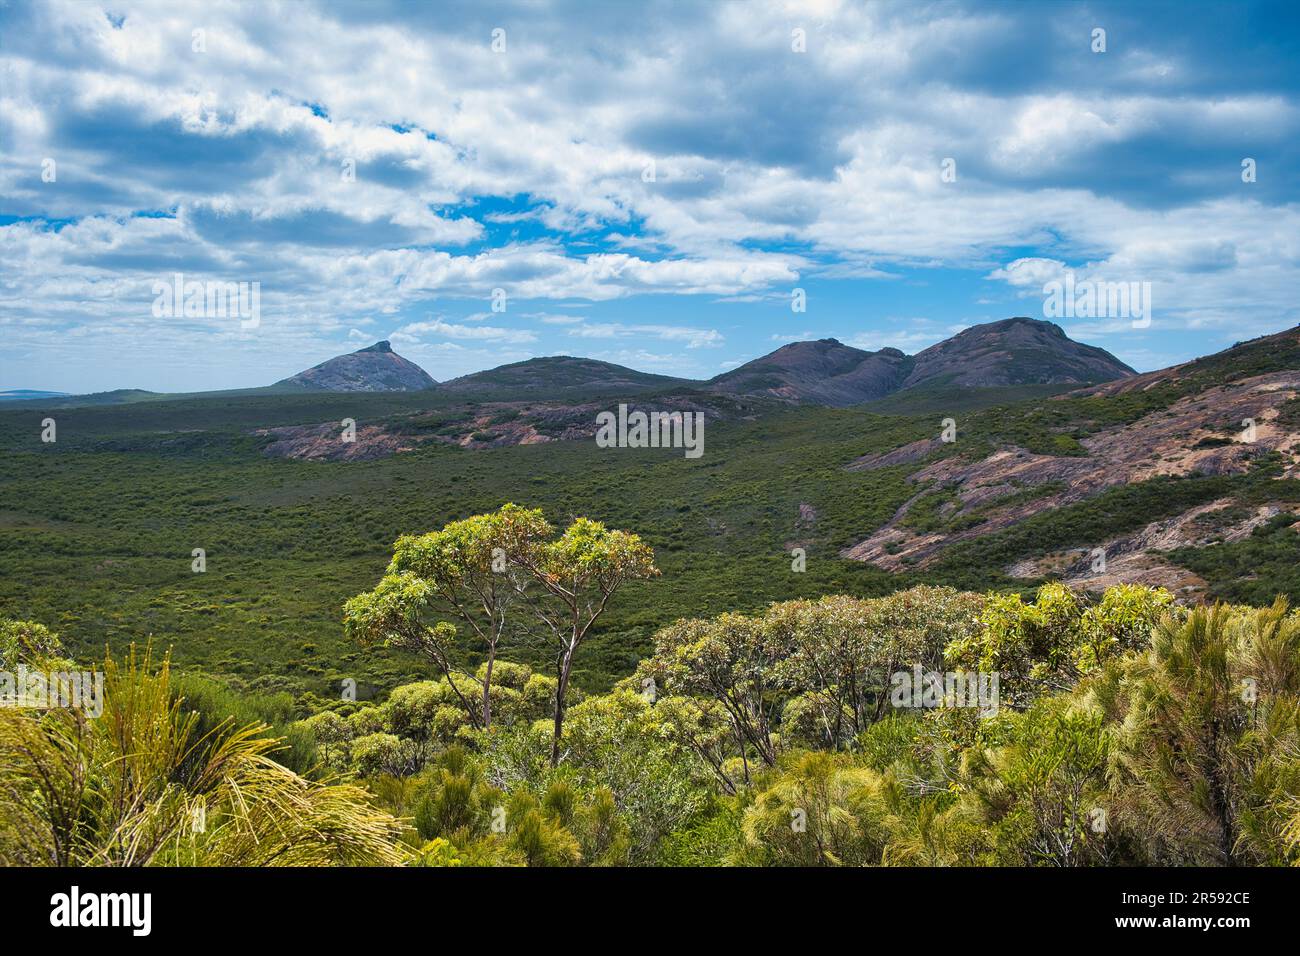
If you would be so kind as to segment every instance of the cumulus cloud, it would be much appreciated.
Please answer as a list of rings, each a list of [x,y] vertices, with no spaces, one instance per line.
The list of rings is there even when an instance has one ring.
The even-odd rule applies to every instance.
[[[722,335],[716,330],[664,325],[646,324],[631,325],[609,322],[600,323],[582,322],[566,329],[568,334],[576,337],[598,339],[637,336],[645,336],[667,342],[680,342],[691,348],[721,345],[724,340]]]
[[[440,319],[432,319],[427,321],[409,324],[394,332],[392,337],[393,341],[416,343],[435,337],[521,344],[536,341],[536,335],[530,331],[482,325],[463,325],[446,322]]]
[[[722,321],[701,317],[705,308],[771,307],[808,282],[855,283],[866,303],[881,283],[967,272],[1027,300],[1062,271],[1152,281],[1164,329],[1275,329],[1296,321],[1298,184],[1281,172],[1300,161],[1300,109],[1283,51],[1266,41],[1225,45],[1212,21],[1106,6],[1113,51],[1094,56],[1078,17],[1057,4],[897,6],[841,3],[641,4],[635,17],[585,4],[510,4],[492,11],[453,0],[434,18],[417,5],[300,3],[291,8],[162,0],[38,0],[0,8],[0,308],[4,384],[59,385],[93,367],[92,355],[186,350],[214,386],[243,369],[269,379],[271,363],[311,345],[348,342],[364,317],[390,316],[397,337],[556,347],[571,339],[629,340],[630,354],[673,355],[687,368],[692,350],[723,342]],[[264,324],[254,337],[216,319],[159,325],[148,309],[152,282],[177,270],[193,277],[262,283]],[[643,296],[693,303],[690,321],[655,322],[624,310]],[[895,328],[878,315],[875,327],[838,333],[854,341],[920,343],[930,327]],[[57,384],[17,358],[58,355],[66,371]],[[773,334],[757,320],[725,336],[756,348]],[[560,302],[593,306],[581,321],[555,311]],[[509,324],[488,308],[497,289],[509,301]],[[1241,180],[1242,157],[1260,162],[1255,183]],[[806,29],[807,53],[791,51],[793,26]],[[493,28],[506,29],[506,52],[492,51]]]

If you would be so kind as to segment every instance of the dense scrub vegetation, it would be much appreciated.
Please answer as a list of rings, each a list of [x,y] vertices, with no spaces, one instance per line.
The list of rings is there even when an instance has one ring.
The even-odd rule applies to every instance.
[[[1300,859],[1300,616],[1280,596],[1300,594],[1295,529],[1300,483],[1263,456],[1248,474],[1201,474],[1127,484],[950,546],[929,566],[896,574],[837,556],[919,495],[901,525],[917,532],[983,524],[983,509],[953,517],[951,490],[909,483],[920,462],[853,471],[847,463],[935,436],[938,411],[957,414],[959,441],[925,453],[974,457],[1007,444],[1069,457],[1097,430],[1136,419],[1196,391],[1295,361],[1250,342],[1160,385],[1104,398],[1041,399],[1050,388],[933,392],[855,409],[770,409],[760,418],[710,422],[705,457],[568,442],[471,451],[436,444],[381,460],[332,464],[267,458],[255,428],[343,419],[439,430],[467,399],[433,395],[237,395],[57,409],[59,442],[42,445],[37,411],[0,410],[0,669],[98,664],[110,688],[104,715],[0,706],[0,862],[529,865],[1296,864]],[[1125,585],[1088,598],[1053,583],[1007,578],[1012,562],[1097,543],[1221,498],[1231,503],[1204,520],[1234,522],[1269,504],[1282,509],[1252,531],[1163,555],[1204,579],[1213,607],[1180,608],[1165,591]],[[943,674],[938,696],[900,702],[897,679]],[[954,691],[996,673],[996,701],[962,706]],[[1044,495],[1052,485],[1013,490],[1006,502]]]
[[[41,411],[14,409],[0,414],[0,615],[41,621],[84,660],[157,634],[186,672],[201,670],[239,691],[332,694],[349,677],[367,698],[419,675],[413,656],[399,650],[362,651],[336,624],[340,595],[357,594],[378,579],[395,537],[516,501],[540,508],[555,522],[581,513],[641,533],[665,575],[652,586],[633,581],[597,625],[571,679],[587,691],[607,690],[648,654],[652,635],[677,617],[759,610],[770,602],[839,593],[869,598],[920,583],[1030,592],[1039,584],[1005,577],[1009,563],[1057,548],[1086,547],[1217,495],[1248,501],[1262,492],[1300,502],[1298,482],[1276,480],[1265,466],[1255,475],[1162,480],[1119,489],[952,548],[937,565],[894,575],[838,554],[889,519],[918,490],[906,480],[917,465],[850,472],[847,462],[934,435],[938,422],[926,401],[881,409],[774,409],[755,421],[710,422],[707,455],[691,460],[669,450],[600,449],[587,441],[473,450],[438,445],[370,462],[306,462],[267,458],[253,428],[354,417],[360,425],[421,411],[437,418],[465,399],[431,394],[237,395],[51,410],[59,422],[58,442],[39,442]],[[1155,397],[1030,401],[983,407],[1042,390],[967,396],[969,413],[956,403],[962,440],[940,454],[974,454],[1000,440],[1069,453],[1058,442],[1142,412]],[[1293,542],[1281,533],[1274,539],[1174,555],[1207,580],[1213,596],[1259,604],[1296,589]],[[909,521],[944,525],[938,494]],[[487,645],[470,639],[457,647],[465,663],[485,660]],[[517,661],[548,668],[542,647],[515,649]],[[206,573],[191,571],[194,548],[206,551]],[[806,571],[792,571],[793,547],[807,552]],[[1260,544],[1268,545],[1267,559],[1243,572]]]
[[[0,861],[24,863],[170,863],[488,865],[1300,865],[1300,616],[1281,598],[1268,607],[1179,607],[1164,590],[1124,585],[1091,599],[1055,583],[1031,596],[920,585],[873,599],[837,595],[777,602],[751,612],[679,619],[657,630],[651,652],[607,693],[590,693],[567,683],[596,619],[626,597],[625,586],[659,587],[653,555],[640,538],[579,517],[561,532],[534,510],[508,507],[398,542],[388,572],[345,606],[346,633],[365,654],[385,643],[417,652],[428,676],[398,685],[383,701],[230,692],[135,652],[107,664],[106,713],[93,719],[74,709],[0,708]],[[37,623],[9,622],[0,627],[0,666],[70,667],[57,636]],[[934,694],[898,697],[912,675],[944,675]],[[453,651],[471,638],[493,649],[477,667]],[[976,705],[959,688],[976,675],[997,680]],[[544,670],[510,658],[530,644],[543,646]],[[191,825],[200,804],[205,826]]]

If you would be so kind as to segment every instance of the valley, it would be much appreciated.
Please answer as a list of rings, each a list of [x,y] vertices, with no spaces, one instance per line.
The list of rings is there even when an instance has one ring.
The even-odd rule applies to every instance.
[[[912,388],[858,407],[837,407],[775,394],[770,383],[740,394],[622,373],[573,385],[572,358],[482,377],[477,386],[403,391],[258,390],[85,406],[20,403],[0,410],[0,613],[43,621],[82,654],[148,640],[174,647],[177,661],[249,688],[323,692],[345,673],[359,673],[373,690],[419,673],[419,665],[399,651],[361,652],[341,637],[339,606],[382,572],[395,537],[515,501],[561,520],[581,514],[636,531],[654,548],[665,575],[652,588],[635,584],[599,628],[575,681],[600,690],[632,670],[655,630],[682,616],[760,609],[771,601],[833,593],[879,596],[919,582],[1030,593],[1042,580],[1062,578],[1087,589],[1130,580],[1168,586],[1188,602],[1212,596],[1246,601],[1299,592],[1295,522],[1300,496],[1296,467],[1300,333],[1293,330],[1170,370],[1077,388],[1070,382]],[[634,408],[704,412],[708,453],[694,460],[667,449],[598,448],[596,416],[622,402]],[[39,423],[48,414],[58,418],[58,443],[41,445]],[[957,421],[957,442],[939,441],[940,418]],[[206,548],[208,572],[191,573],[190,551]],[[516,647],[512,659],[543,663],[538,648]],[[806,549],[806,571],[792,571],[791,548]],[[356,421],[356,442],[340,440],[343,419]],[[1106,571],[1093,571],[1094,550],[1106,553]],[[1246,418],[1256,420],[1253,442],[1241,435]]]

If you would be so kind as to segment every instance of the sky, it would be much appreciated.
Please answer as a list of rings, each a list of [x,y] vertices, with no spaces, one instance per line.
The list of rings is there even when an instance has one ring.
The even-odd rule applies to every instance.
[[[832,337],[867,350],[890,346],[913,353],[968,326],[1018,315],[1046,318],[1046,282],[1136,283],[1149,290],[1149,323],[1121,314],[1055,319],[1073,338],[1103,347],[1141,371],[1158,368],[1300,323],[1300,7],[1293,3],[724,3],[250,2],[0,0],[0,389],[191,391],[263,385],[383,338],[439,380],[539,355],[576,354],[661,373],[708,378],[793,340]],[[245,284],[257,293],[256,319],[164,304],[177,272],[185,282]]]

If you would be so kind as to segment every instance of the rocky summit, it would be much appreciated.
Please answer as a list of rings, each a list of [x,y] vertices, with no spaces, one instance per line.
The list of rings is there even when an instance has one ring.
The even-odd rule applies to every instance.
[[[276,383],[277,386],[286,386],[318,391],[353,392],[376,392],[419,391],[436,387],[437,382],[417,365],[394,352],[388,341],[381,341],[371,346],[349,354],[338,356]]]
[[[709,381],[708,389],[731,394],[766,395],[796,402],[848,407],[910,389],[950,387],[990,387],[1031,384],[1071,385],[1106,382],[1135,375],[1134,370],[1103,349],[1073,341],[1054,323],[1020,317],[970,327],[911,357],[892,347],[871,352],[846,345],[833,338],[791,343]]]
[[[1017,317],[971,327],[918,353],[903,388],[951,385],[974,387],[989,387],[1028,384],[1085,384],[1109,381],[1134,375],[1134,370],[1103,349],[1073,341],[1058,325],[1046,321]]]

